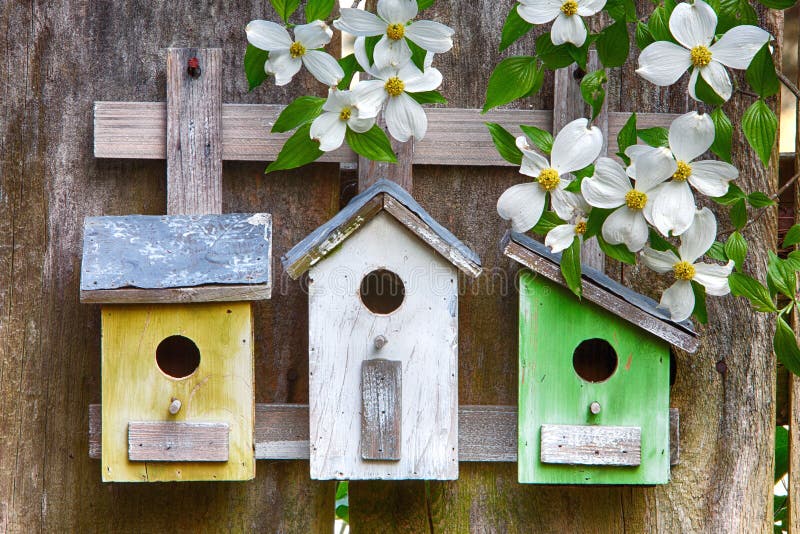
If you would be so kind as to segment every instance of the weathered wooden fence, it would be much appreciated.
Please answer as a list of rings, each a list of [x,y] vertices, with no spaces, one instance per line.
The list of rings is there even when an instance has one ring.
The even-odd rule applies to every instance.
[[[252,2],[32,2],[11,0],[0,6],[4,45],[0,54],[5,70],[0,95],[0,279],[0,531],[206,531],[329,532],[333,523],[334,483],[310,481],[306,461],[259,461],[255,482],[102,485],[97,461],[88,458],[88,405],[100,402],[99,309],[78,303],[82,219],[90,214],[166,213],[165,152],[153,160],[96,159],[94,154],[93,105],[95,101],[165,102],[165,48],[176,46],[222,47],[222,102],[285,104],[295,96],[320,89],[314,81],[303,77],[287,90],[268,86],[248,96],[241,66],[245,24],[253,18],[275,18],[268,1]],[[462,463],[457,482],[361,482],[351,484],[351,518],[354,532],[571,532],[749,532],[770,530],[775,377],[769,324],[751,312],[746,302],[728,297],[710,302],[711,321],[696,355],[678,352],[671,405],[681,410],[681,464],[673,468],[671,484],[658,487],[544,487],[517,484],[515,463]],[[493,209],[500,192],[523,178],[512,167],[432,165],[441,146],[423,141],[414,148],[413,193],[431,214],[479,252],[487,274],[465,285],[460,307],[459,404],[515,406],[517,386],[515,264],[503,256],[497,244],[506,227]],[[273,213],[276,275],[272,300],[256,305],[256,403],[307,404],[307,300],[301,288],[282,273],[276,258],[339,210],[340,201],[358,181],[362,189],[375,175],[361,164],[359,178],[342,171],[338,163],[321,163],[296,171],[263,176],[264,162],[252,162],[265,148],[241,142],[222,169],[222,210]],[[454,108],[479,108],[490,70],[496,62],[500,28],[511,2],[465,2],[438,0],[431,15],[457,29],[455,50],[438,58],[447,83],[442,89]],[[610,73],[608,120],[613,137],[616,119],[624,112],[679,113],[693,107],[683,86],[659,90],[636,76],[632,66]],[[765,172],[740,137],[733,144],[743,189],[774,190],[777,170]],[[275,109],[225,107],[222,120],[266,135]],[[750,229],[752,266],[762,265],[776,235],[775,217],[763,217]],[[646,293],[661,283],[640,269],[611,264],[607,271]],[[542,92],[525,103],[527,110],[550,110],[565,90],[549,78]],[[431,131],[448,131],[445,120],[457,120],[457,112],[432,112]],[[781,15],[763,13],[762,21],[780,43]],[[566,120],[557,113],[525,113],[545,125]],[[130,119],[164,115],[163,107],[148,105]],[[737,121],[748,103],[735,103],[729,115]],[[516,52],[532,51],[532,37],[515,46]],[[165,126],[152,143],[163,143]],[[510,122],[517,120],[513,113],[499,114]],[[141,141],[130,149],[149,150]]]

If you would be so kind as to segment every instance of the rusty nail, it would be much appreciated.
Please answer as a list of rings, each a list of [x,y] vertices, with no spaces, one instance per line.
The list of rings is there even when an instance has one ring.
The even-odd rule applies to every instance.
[[[202,72],[200,67],[198,57],[192,57],[188,59],[187,65],[188,63],[187,72],[189,76],[195,79],[199,78]]]

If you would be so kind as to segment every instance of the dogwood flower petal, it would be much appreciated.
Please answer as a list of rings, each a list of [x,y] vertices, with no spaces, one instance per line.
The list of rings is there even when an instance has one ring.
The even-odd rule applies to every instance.
[[[678,280],[662,294],[659,307],[668,310],[673,321],[680,322],[689,318],[694,308],[695,302],[694,293],[690,281],[686,280]]]
[[[595,164],[595,172],[593,176],[585,179],[581,182],[581,191],[585,199],[590,205],[601,208],[614,208],[624,204],[627,192],[631,190],[631,184],[623,168],[615,161],[609,158],[600,157]]]
[[[583,17],[591,16],[597,13],[602,10],[606,3],[606,0],[577,0],[578,6],[578,10],[577,14]]]
[[[269,58],[265,63],[265,73],[275,76],[275,82],[277,86],[282,86],[289,83],[302,66],[302,62],[300,58],[292,58],[288,50],[278,50],[270,53]]]
[[[332,112],[339,113],[346,107],[353,106],[353,94],[349,91],[342,91],[335,88],[330,88],[328,92],[328,96],[325,103],[323,105],[322,110],[326,112]]]
[[[325,112],[316,118],[312,123],[310,131],[311,138],[320,141],[320,150],[327,152],[339,148],[344,140],[346,129],[346,123],[340,119],[339,114],[334,112]]]
[[[556,135],[551,152],[552,167],[561,175],[582,169],[596,160],[602,148],[603,142],[602,132],[595,125],[587,129],[588,121],[584,117],[570,122]]]
[[[544,24],[553,20],[561,13],[560,9],[563,3],[561,0],[521,0],[520,4],[517,9],[519,16],[531,24]]]
[[[390,66],[396,69],[409,62],[412,56],[412,52],[408,44],[405,39],[396,40],[390,39],[384,35],[376,45],[374,49],[374,60],[376,66]]]
[[[546,195],[537,183],[528,182],[510,187],[499,197],[497,204],[497,212],[504,220],[511,220],[512,228],[515,232],[525,232],[531,229],[540,219],[544,208]]]
[[[405,32],[406,37],[425,50],[434,53],[444,53],[450,50],[453,46],[452,35],[455,33],[453,29],[443,24],[433,21],[421,20],[408,25]]]
[[[302,62],[311,74],[319,81],[329,86],[336,86],[345,76],[343,69],[335,59],[327,53],[316,50],[308,50],[302,57]]]
[[[690,51],[683,47],[667,41],[657,41],[646,47],[639,55],[639,67],[635,72],[645,79],[658,86],[668,86],[674,84],[687,70],[692,65]]]
[[[387,27],[387,23],[371,12],[359,9],[351,8],[342,8],[340,18],[334,21],[333,25],[341,31],[349,33],[356,36],[373,36],[385,34]]]
[[[725,162],[708,160],[707,161],[692,162],[692,172],[688,179],[689,183],[700,192],[710,197],[720,197],[727,193],[729,186],[729,181],[738,178],[739,172],[734,166]]]
[[[697,263],[693,265],[695,272],[694,280],[704,286],[708,295],[719,296],[724,296],[730,292],[730,288],[728,282],[728,278],[732,271],[735,263],[731,260],[725,265],[719,265],[703,263]]]
[[[400,78],[404,81],[405,91],[411,93],[430,91],[438,89],[442,82],[442,74],[437,68],[427,68],[424,73],[420,72],[413,64],[409,64],[413,68],[404,68],[398,74]]]
[[[653,149],[648,151],[643,151],[639,154],[628,168],[627,172],[636,182],[636,188],[641,191],[647,192],[666,180],[672,176],[677,169],[677,164],[670,150],[664,147],[653,147]]]
[[[418,140],[423,138],[427,129],[427,118],[422,107],[406,93],[402,93],[398,96],[389,98],[385,112],[386,125],[391,135],[399,141],[404,142],[413,136]]]
[[[708,150],[714,142],[715,134],[715,125],[708,114],[700,114],[693,111],[676,118],[671,124],[669,130],[669,146],[676,159],[688,163]]]
[[[701,0],[696,0],[692,3],[683,2],[677,5],[670,16],[669,23],[670,32],[680,44],[689,49],[698,46],[709,46],[714,36],[717,23],[717,15],[709,5]]]
[[[679,247],[679,255],[682,261],[693,263],[710,249],[713,244],[716,237],[717,224],[713,213],[707,208],[703,208],[695,212],[693,223],[689,228],[681,237],[681,243]]]
[[[522,151],[523,155],[521,167],[519,172],[522,174],[533,177],[538,177],[542,170],[550,167],[548,160],[531,149],[527,142],[527,140],[523,135],[516,138],[516,146]]]
[[[253,20],[248,23],[245,30],[248,42],[259,49],[269,51],[281,50],[283,49],[288,50],[293,43],[293,41],[287,30],[282,26],[272,21],[260,20]]]
[[[377,12],[380,17],[389,23],[399,23],[404,24],[415,17],[418,12],[418,5],[416,0],[379,0],[377,7]]]
[[[696,94],[696,85],[699,74],[699,69],[693,69],[688,83],[688,91],[691,98],[697,101],[700,101]]]
[[[733,87],[729,76],[725,68],[720,62],[712,60],[708,65],[699,69],[702,77],[720,97],[727,101],[732,94]]]
[[[363,133],[370,130],[374,125],[376,120],[375,117],[367,118],[359,116],[357,108],[353,108],[353,112],[350,119],[347,122],[348,127],[355,132],[359,133]]]
[[[680,262],[680,260],[675,253],[670,250],[664,251],[660,251],[647,247],[643,249],[640,257],[645,265],[652,270],[658,273],[664,273],[671,272],[676,264]]]
[[[648,238],[648,227],[641,210],[632,210],[626,206],[622,206],[611,214],[603,224],[602,229],[603,238],[610,244],[619,244],[624,243],[631,252],[637,252],[643,248]]]
[[[382,80],[362,80],[352,90],[358,106],[361,117],[376,117],[388,96],[385,90],[385,82]]]
[[[334,33],[324,21],[316,20],[307,24],[295,26],[294,31],[296,40],[308,49],[314,49],[319,48],[329,43]]]
[[[551,202],[552,208],[561,219],[568,220],[574,215],[579,204],[578,195],[563,189],[564,188],[560,186],[552,191],[551,192]],[[562,183],[564,187],[569,183],[562,179]]]
[[[759,49],[771,39],[770,34],[761,28],[750,25],[741,25],[730,28],[710,49],[713,60],[721,63],[726,66],[737,69],[746,69]]]
[[[650,216],[654,226],[665,236],[683,234],[692,224],[696,208],[694,198],[691,189],[686,181],[669,181],[661,184],[652,194],[653,198]]]
[[[558,46],[568,42],[580,47],[584,45],[587,35],[586,27],[581,17],[577,15],[572,15],[568,16],[560,12],[554,22],[551,29],[551,39],[554,45]]]
[[[562,251],[571,246],[576,236],[575,230],[576,226],[572,224],[563,224],[551,229],[547,234],[545,238],[545,245],[550,248],[553,253],[557,253]]]

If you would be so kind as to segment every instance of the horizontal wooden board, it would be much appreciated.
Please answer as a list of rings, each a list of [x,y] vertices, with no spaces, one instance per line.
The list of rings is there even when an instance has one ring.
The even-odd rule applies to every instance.
[[[459,462],[517,462],[517,407],[500,405],[460,405],[459,410]],[[255,404],[255,459],[260,460],[309,460],[309,406],[300,404]],[[89,408],[89,458],[101,459],[102,428],[101,404],[91,404]],[[676,465],[676,457],[679,452],[679,444],[671,444],[672,465]],[[671,426],[677,424],[679,409],[671,408],[670,413]],[[671,436],[677,435],[675,430],[671,428]]]
[[[271,284],[255,284],[253,285],[211,285],[186,288],[146,289],[133,289],[129,288],[88,291],[80,291],[80,302],[87,304],[103,304],[107,303],[128,304],[138,304],[224,302],[232,302],[262,300],[271,298]]]
[[[130,461],[181,462],[227,462],[229,457],[229,441],[230,429],[228,423],[160,421],[132,422],[128,426],[128,456]]]
[[[633,427],[591,425],[541,425],[541,463],[557,464],[607,466],[638,466],[641,462],[641,427]]]
[[[428,130],[425,138],[414,143],[414,164],[466,166],[512,166],[498,155],[484,122],[498,122],[516,135],[520,135],[518,124],[532,125],[547,130],[552,130],[552,110],[495,110],[482,115],[479,109],[431,108],[426,110],[428,117]],[[112,102],[95,102],[94,127],[94,154],[100,158],[166,159],[166,103]],[[223,104],[222,116],[223,160],[274,161],[281,147],[290,134],[272,134],[270,131],[283,107],[278,105]],[[610,112],[609,117],[609,154],[617,151],[616,136],[631,114]],[[642,113],[637,115],[638,128],[666,126],[678,115]],[[322,156],[319,161],[346,163],[357,163],[357,157],[349,148],[345,147]]]

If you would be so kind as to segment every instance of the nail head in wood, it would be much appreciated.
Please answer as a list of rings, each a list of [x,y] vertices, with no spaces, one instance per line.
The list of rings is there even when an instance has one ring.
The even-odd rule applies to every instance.
[[[597,402],[595,401],[590,404],[590,411],[593,415],[597,415],[600,413],[601,409],[601,405]]]
[[[191,78],[196,79],[200,77],[202,71],[199,65],[199,61],[197,57],[190,57],[187,62],[187,73]]]
[[[170,414],[172,415],[176,415],[180,410],[182,405],[180,400],[178,399],[173,398],[170,404],[168,409]]]
[[[376,349],[379,350],[383,348],[388,342],[387,338],[382,335],[380,335],[375,338],[374,343]]]

